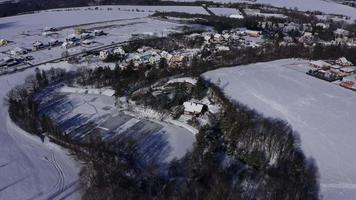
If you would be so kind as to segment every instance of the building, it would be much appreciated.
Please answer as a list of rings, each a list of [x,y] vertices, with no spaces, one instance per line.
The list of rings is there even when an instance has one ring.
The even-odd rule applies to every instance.
[[[113,52],[114,54],[121,55],[125,55],[125,52],[123,48],[122,47],[118,47],[114,49]]]
[[[350,89],[356,91],[356,85],[354,81],[347,80],[349,81],[344,81],[340,83],[340,86],[345,87],[345,88]]]
[[[34,50],[38,50],[44,48],[44,44],[40,41],[35,41],[33,44],[33,48]]]
[[[111,53],[109,50],[102,50],[101,52],[100,50],[99,57],[101,60],[106,60],[109,56]]]
[[[66,41],[72,41],[73,42],[79,40],[79,38],[75,35],[77,34],[72,34],[68,35],[68,37],[66,39]]]
[[[191,102],[185,102],[183,103],[184,109],[184,113],[190,115],[200,115],[204,113],[206,110],[207,112],[207,106],[203,104]]]
[[[334,34],[336,38],[340,38],[347,37],[349,35],[349,31],[343,29],[337,28],[334,32]]]
[[[322,60],[316,60],[318,61],[313,61],[309,62],[310,66],[311,66],[318,69],[329,69],[331,66],[332,65]]]
[[[102,30],[94,30],[94,35],[97,36],[105,35],[104,31]]]
[[[16,47],[10,51],[10,55],[11,54],[15,56],[20,55],[26,54],[29,52],[25,49],[20,47]]]
[[[340,69],[341,73],[342,71],[346,76],[354,74],[356,71],[356,67],[344,67]]]
[[[341,66],[346,67],[353,66],[353,63],[352,63],[345,58],[346,57],[342,57],[340,58],[335,61],[336,63],[337,64]]]

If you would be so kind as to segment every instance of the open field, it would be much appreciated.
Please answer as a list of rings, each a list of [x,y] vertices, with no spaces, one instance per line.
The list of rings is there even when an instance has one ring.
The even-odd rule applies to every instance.
[[[199,29],[205,27],[193,25],[187,25],[176,22],[165,21],[150,17],[148,16],[157,11],[171,11],[206,14],[208,13],[201,7],[173,6],[103,6],[99,7],[87,7],[68,9],[61,9],[41,11],[33,14],[28,14],[2,18],[0,20],[0,28],[1,32],[0,39],[5,39],[11,42],[7,45],[0,47],[0,62],[6,58],[11,58],[23,60],[27,56],[33,57],[33,60],[23,61],[17,66],[19,68],[46,62],[63,57],[64,52],[72,55],[122,42],[128,41],[134,35],[139,36],[146,36],[163,37],[170,33],[181,32],[184,27],[188,26]],[[84,29],[92,32],[97,29],[105,32],[105,34],[100,36],[92,36],[88,39],[92,43],[88,44],[83,43],[84,39],[80,39],[80,34],[75,35],[79,40],[75,45],[68,47],[60,46],[70,36],[75,34],[77,29]],[[15,55],[10,51],[16,48],[22,48],[27,49],[28,53],[23,55]],[[34,49],[33,45],[36,41],[43,43],[44,47],[38,49]],[[49,27],[57,28],[57,31],[53,32],[44,31]],[[59,45],[51,46],[47,45],[52,41],[58,41]],[[6,71],[11,71],[12,67],[10,68]]]
[[[225,68],[205,73],[204,77],[214,83],[220,82],[219,85],[230,98],[244,104],[268,117],[280,118],[289,122],[295,130],[299,133],[301,141],[301,147],[307,156],[314,158],[319,169],[322,194],[325,199],[356,199],[356,158],[354,155],[356,148],[355,144],[356,138],[356,108],[355,104],[356,100],[356,93],[331,83],[306,75],[308,62],[304,60],[287,59],[264,63],[260,63],[230,68]]]
[[[91,94],[93,89],[89,89],[88,92],[83,93],[71,92],[61,89],[61,85],[56,85],[43,92],[36,97],[40,104],[40,113],[50,117],[57,122],[61,129],[65,131],[72,139],[81,142],[85,142],[94,136],[101,138],[105,143],[114,143],[122,137],[131,137],[135,139],[139,148],[140,156],[140,160],[144,163],[154,161],[160,163],[168,162],[175,158],[180,158],[184,156],[188,150],[191,150],[196,137],[187,129],[165,122],[145,119],[139,116],[130,115],[118,110],[115,104],[115,98],[109,95],[99,94]]]
[[[337,14],[344,15],[348,16],[353,19],[356,19],[356,8],[355,8],[337,3],[336,2],[320,0],[259,0],[255,1],[243,0],[212,0],[213,2],[224,3],[252,3],[267,4],[278,7],[284,7],[293,9],[296,8],[299,10],[304,11],[319,11],[323,12],[327,14]],[[173,1],[188,2],[193,2],[197,0],[175,0]]]
[[[0,110],[0,143],[0,199],[16,200],[19,199],[34,199],[38,200],[59,199],[73,200],[80,199],[78,188],[78,175],[80,168],[77,162],[69,156],[68,152],[62,148],[46,140],[43,144],[39,137],[33,136],[17,127],[11,120],[8,115],[8,108],[5,103],[6,94],[11,89],[17,85],[22,83],[28,75],[33,74],[33,69],[24,71],[13,74],[0,77]]]

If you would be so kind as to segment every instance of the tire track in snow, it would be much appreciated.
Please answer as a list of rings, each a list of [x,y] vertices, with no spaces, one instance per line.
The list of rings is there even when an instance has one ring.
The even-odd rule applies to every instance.
[[[45,157],[46,160],[53,166],[56,171],[58,175],[58,178],[56,183],[54,187],[52,188],[54,189],[53,194],[59,194],[63,192],[64,190],[65,182],[64,173],[60,165],[56,159],[54,154],[53,151],[50,158]],[[49,199],[51,199],[50,197]]]

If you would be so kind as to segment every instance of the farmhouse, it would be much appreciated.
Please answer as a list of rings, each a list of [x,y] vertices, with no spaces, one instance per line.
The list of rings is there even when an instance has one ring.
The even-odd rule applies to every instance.
[[[349,81],[344,81],[340,83],[340,86],[344,87],[348,89],[355,90],[356,92],[356,85],[354,81],[347,80]]]
[[[191,102],[185,102],[183,103],[184,109],[185,114],[192,115],[198,115],[202,114],[207,110],[207,106],[203,104]]]
[[[111,53],[109,50],[102,50],[101,52],[100,50],[99,57],[102,61],[103,60],[107,59]]]
[[[34,50],[38,50],[44,47],[44,44],[40,41],[35,41],[33,44],[33,48]]]
[[[344,67],[339,70],[344,73],[346,74],[344,75],[351,75],[355,73],[356,71],[356,67]]]
[[[23,48],[19,47],[16,47],[10,51],[10,55],[11,54],[16,56],[17,55],[22,55],[27,53],[27,50]]]
[[[104,31],[102,30],[94,30],[94,35],[97,36],[105,35]]]
[[[354,64],[352,63],[345,58],[346,57],[342,57],[340,58],[337,60],[336,59],[336,64],[337,64],[344,67],[352,66]]]
[[[313,61],[309,62],[310,65],[315,68],[320,69],[326,69],[331,67],[331,64],[328,63],[322,60],[316,60],[318,61]]]

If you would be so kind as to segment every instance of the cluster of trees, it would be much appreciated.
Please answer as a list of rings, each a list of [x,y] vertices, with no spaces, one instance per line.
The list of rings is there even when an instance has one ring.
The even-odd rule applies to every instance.
[[[224,103],[223,113],[218,123],[211,127],[202,128],[197,135],[193,150],[181,159],[170,162],[168,167],[163,173],[157,162],[141,166],[136,150],[136,142],[122,138],[117,150],[104,145],[91,149],[89,163],[82,173],[82,180],[86,187],[84,199],[103,199],[107,200],[120,198],[131,199],[315,199],[319,199],[318,173],[313,161],[307,159],[299,148],[299,141],[295,133],[284,121],[264,118],[255,112],[239,104],[232,102],[225,98],[218,88],[207,83],[208,87],[212,88],[218,99]]]
[[[32,76],[27,77],[24,84],[17,86],[10,91],[7,96],[7,102],[9,106],[9,110],[8,110],[10,118],[20,127],[28,132],[39,136],[43,138],[43,133],[51,134],[56,136],[60,136],[61,132],[56,125],[51,119],[46,116],[40,116],[38,112],[39,105],[36,99],[36,93],[45,88],[49,85],[64,79],[65,71],[61,69],[52,69],[48,71],[41,71],[36,68],[36,74]]]

